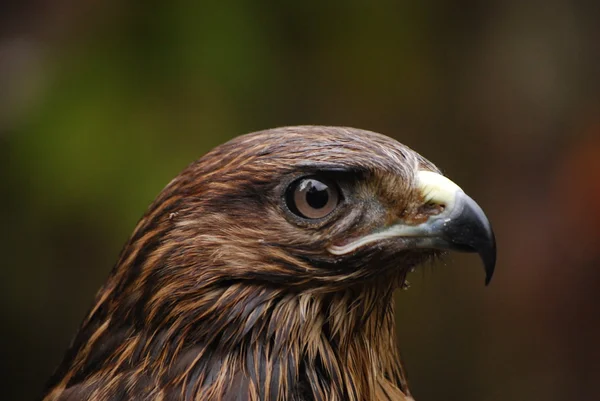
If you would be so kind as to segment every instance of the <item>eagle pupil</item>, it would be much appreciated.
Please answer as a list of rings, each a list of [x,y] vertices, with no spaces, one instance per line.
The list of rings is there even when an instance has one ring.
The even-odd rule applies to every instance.
[[[306,194],[306,201],[309,206],[315,209],[320,209],[326,206],[329,200],[328,187],[324,184],[320,182],[315,180],[311,180],[309,184],[310,186]]]

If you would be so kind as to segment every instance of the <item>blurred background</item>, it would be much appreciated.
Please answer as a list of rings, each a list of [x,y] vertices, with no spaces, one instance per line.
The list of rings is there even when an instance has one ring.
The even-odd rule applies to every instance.
[[[489,287],[483,287],[484,276],[476,256],[451,255],[444,264],[424,267],[411,276],[411,289],[398,294],[399,340],[416,401],[600,400],[600,45],[600,3],[568,0],[506,1],[341,1],[324,3],[259,1],[232,2],[89,0],[21,0],[0,3],[0,212],[2,271],[0,294],[2,400],[33,400],[39,395],[139,217],[165,184],[188,164],[218,144],[240,134],[276,126],[302,124],[347,125],[385,133],[405,143],[437,164],[483,206],[495,226],[499,251],[497,273]]]

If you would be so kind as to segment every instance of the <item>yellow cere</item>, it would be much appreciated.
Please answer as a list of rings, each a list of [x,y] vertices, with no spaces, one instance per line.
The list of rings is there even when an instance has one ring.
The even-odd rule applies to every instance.
[[[435,172],[420,170],[422,171],[417,172],[417,185],[420,187],[425,203],[431,203],[445,205],[446,209],[451,209],[454,203],[457,192],[462,191],[462,190],[459,186],[449,179]]]

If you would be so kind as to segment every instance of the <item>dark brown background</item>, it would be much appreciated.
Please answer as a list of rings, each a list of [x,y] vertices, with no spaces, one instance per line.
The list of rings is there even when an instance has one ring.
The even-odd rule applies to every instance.
[[[349,125],[390,134],[436,163],[483,206],[496,227],[499,253],[496,278],[484,289],[483,274],[474,256],[452,255],[445,263],[425,267],[411,276],[412,288],[398,295],[398,323],[401,345],[417,401],[600,400],[600,85],[600,3],[562,0],[530,1],[388,1],[294,2],[256,1],[229,2],[88,0],[33,0],[0,3],[0,203],[2,274],[0,293],[2,400],[29,400],[38,395],[136,222],[152,199],[179,170],[214,146],[241,133],[284,125],[303,124]]]

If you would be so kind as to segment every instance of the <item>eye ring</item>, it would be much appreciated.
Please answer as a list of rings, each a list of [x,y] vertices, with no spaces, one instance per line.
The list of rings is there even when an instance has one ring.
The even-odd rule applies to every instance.
[[[306,176],[295,181],[287,188],[285,197],[286,205],[290,211],[299,217],[312,220],[324,218],[336,209],[340,200],[340,192],[338,186],[330,181],[321,177],[311,176]]]

